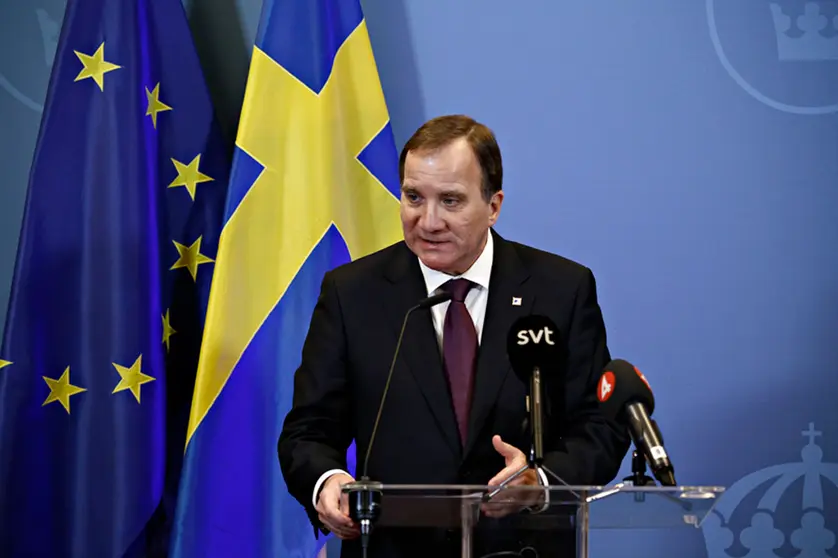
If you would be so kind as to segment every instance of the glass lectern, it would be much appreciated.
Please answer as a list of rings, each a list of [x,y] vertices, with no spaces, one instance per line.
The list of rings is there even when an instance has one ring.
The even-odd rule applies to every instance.
[[[371,537],[375,538],[375,529],[381,527],[432,527],[461,530],[461,557],[472,558],[473,534],[482,522],[502,514],[499,528],[523,531],[575,531],[577,557],[588,558],[588,536],[591,529],[690,528],[698,528],[723,493],[724,488],[711,486],[636,486],[630,483],[601,486],[510,487],[505,488],[467,485],[399,485],[375,483],[353,483],[342,488],[356,505],[369,505],[370,486],[374,495],[374,517]],[[521,503],[534,503],[535,513],[532,507],[523,507]],[[549,491],[549,502],[544,501],[545,491]]]

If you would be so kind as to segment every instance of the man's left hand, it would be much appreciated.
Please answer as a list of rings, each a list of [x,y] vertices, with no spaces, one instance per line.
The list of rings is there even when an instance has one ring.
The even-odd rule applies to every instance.
[[[519,486],[539,486],[540,484],[537,472],[533,469],[527,469],[517,477],[505,485],[505,489],[493,497],[489,502],[482,505],[483,512],[490,517],[502,517],[543,501],[543,492],[528,490],[524,491],[508,490],[509,488]],[[517,448],[503,441],[499,435],[495,435],[492,440],[494,448],[505,458],[505,467],[489,481],[488,485],[497,486],[527,465],[527,460],[525,454]]]

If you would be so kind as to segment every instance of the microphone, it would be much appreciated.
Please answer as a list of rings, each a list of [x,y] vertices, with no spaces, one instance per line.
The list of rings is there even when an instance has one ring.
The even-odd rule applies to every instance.
[[[501,482],[497,488],[483,497],[484,502],[494,498],[506,485],[529,469],[542,469],[562,485],[569,486],[567,482],[543,464],[544,455],[543,440],[543,396],[544,372],[560,369],[564,353],[560,342],[558,327],[548,317],[539,315],[528,315],[515,321],[509,331],[507,338],[507,351],[510,363],[516,376],[528,385],[527,408],[529,412],[528,420],[531,437],[531,445],[527,464]],[[578,497],[575,491],[571,492]]]
[[[452,295],[446,291],[438,294],[425,298],[406,312],[399,335],[371,434],[363,464],[361,480],[345,485],[345,489],[349,492],[349,508],[351,518],[360,524],[361,532],[362,555],[366,556],[372,524],[377,520],[380,513],[380,505],[382,486],[380,482],[371,481],[367,475],[369,461],[387,396],[409,317],[416,310],[427,309],[452,299]]]
[[[405,331],[410,316],[414,311],[422,309],[427,309],[450,300],[453,296],[447,292],[443,292],[424,299],[407,311],[405,315],[391,363],[385,385],[380,402],[376,418],[370,438],[363,465],[362,479],[368,479],[367,475],[368,467],[371,451],[377,432],[385,401],[387,396]]]
[[[542,394],[543,374],[546,369],[554,368],[560,363],[562,354],[559,342],[559,332],[555,324],[548,317],[537,315],[530,315],[518,319],[510,329],[507,339],[507,352],[514,372],[521,380],[529,385],[528,407],[530,414],[529,420],[532,439],[530,465],[540,466],[543,461],[543,398]]]
[[[661,433],[655,421],[650,419],[655,407],[654,397],[650,386],[644,375],[633,365],[623,359],[615,359],[607,364],[597,386],[597,396],[601,409],[606,416],[623,424],[628,423],[629,430],[636,447],[640,450],[648,463],[656,479],[664,486],[676,486],[673,466],[664,448]]]

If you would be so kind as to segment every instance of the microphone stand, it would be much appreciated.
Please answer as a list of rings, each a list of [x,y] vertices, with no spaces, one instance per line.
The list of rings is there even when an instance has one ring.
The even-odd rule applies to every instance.
[[[529,394],[526,400],[529,417],[531,440],[530,450],[527,457],[527,463],[520,468],[512,475],[500,483],[497,488],[483,497],[483,502],[488,501],[497,495],[510,483],[528,470],[534,470],[538,474],[539,469],[543,470],[561,484],[567,487],[571,486],[559,476],[543,464],[543,439],[542,380],[540,368],[536,365],[533,369],[529,384]],[[576,492],[572,491],[575,497],[580,497]]]
[[[634,448],[632,454],[632,474],[624,478],[623,481],[632,485],[640,487],[647,486],[656,486],[655,480],[647,474],[647,464],[646,459],[643,453],[637,449],[637,442],[632,435]],[[641,502],[645,501],[645,494],[639,492],[634,495],[635,502]],[[658,428],[655,422],[651,421],[654,428]]]
[[[645,456],[635,448],[632,454],[632,474],[622,480],[629,482],[634,486],[654,486],[656,481],[646,474],[647,470]]]
[[[383,483],[370,480],[367,474],[370,457],[384,407],[409,318],[414,311],[421,309],[427,309],[451,299],[451,293],[444,292],[428,297],[409,309],[405,314],[377,412],[363,464],[363,471],[360,480],[344,485],[343,491],[348,492],[350,517],[359,524],[361,537],[362,557],[366,558],[368,550],[370,536],[374,525],[381,513],[381,502],[383,494]]]
[[[380,514],[383,484],[374,480],[372,482],[366,474],[361,477],[360,481],[355,481],[344,486],[345,490],[349,491],[349,516],[359,524],[361,533],[362,556],[366,558],[371,531]]]

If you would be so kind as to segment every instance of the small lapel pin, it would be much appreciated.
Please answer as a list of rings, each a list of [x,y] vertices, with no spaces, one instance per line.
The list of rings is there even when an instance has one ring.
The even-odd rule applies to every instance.
[[[512,305],[515,306],[521,306],[522,301],[521,297],[513,297],[512,300]]]

